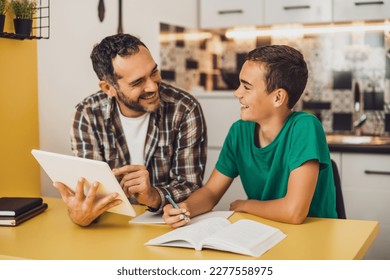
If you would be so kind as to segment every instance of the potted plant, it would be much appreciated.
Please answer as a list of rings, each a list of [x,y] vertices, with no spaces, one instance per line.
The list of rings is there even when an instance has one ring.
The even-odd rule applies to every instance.
[[[30,36],[32,28],[32,20],[36,10],[36,2],[33,0],[11,0],[10,5],[10,6],[13,11],[15,15],[14,24],[15,29],[15,33],[21,35]]]
[[[8,0],[0,0],[0,33],[2,33],[4,29],[5,18],[5,14],[6,14],[8,8],[7,1]]]

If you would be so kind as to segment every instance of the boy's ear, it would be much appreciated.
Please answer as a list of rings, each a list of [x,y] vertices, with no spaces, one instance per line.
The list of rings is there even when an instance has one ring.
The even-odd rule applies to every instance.
[[[99,86],[103,92],[112,97],[116,96],[116,89],[109,83],[106,81],[102,80],[99,82]]]
[[[274,103],[275,107],[279,107],[283,105],[283,104],[287,104],[288,99],[288,95],[286,91],[287,90],[281,89],[277,89],[274,96]]]

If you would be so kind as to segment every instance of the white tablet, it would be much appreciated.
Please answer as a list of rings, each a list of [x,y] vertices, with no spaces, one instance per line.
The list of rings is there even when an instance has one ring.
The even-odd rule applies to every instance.
[[[119,198],[123,201],[120,205],[113,207],[107,211],[133,217],[137,215],[108,164],[106,162],[82,158],[49,152],[38,150],[30,151],[53,182],[61,182],[65,184],[73,190],[76,188],[77,182],[80,177],[83,177],[91,184],[96,181],[101,184],[98,189],[98,193],[106,195],[115,192],[119,194]]]

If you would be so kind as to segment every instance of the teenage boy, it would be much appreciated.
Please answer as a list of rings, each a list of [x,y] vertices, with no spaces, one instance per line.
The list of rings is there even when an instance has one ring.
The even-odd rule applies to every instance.
[[[241,109],[240,120],[233,124],[226,138],[215,168],[206,184],[179,205],[180,209],[175,209],[170,205],[165,205],[163,217],[166,223],[176,228],[188,224],[189,218],[212,210],[229,187],[235,177],[239,175],[248,198],[247,200],[237,200],[231,203],[230,210],[248,213],[276,221],[294,224],[301,224],[307,216],[316,217],[337,218],[335,202],[335,189],[329,151],[322,125],[315,116],[302,112],[291,111],[299,99],[307,83],[308,71],[302,54],[292,47],[281,45],[274,45],[256,48],[248,54],[240,73],[240,85],[234,94],[239,101]]]

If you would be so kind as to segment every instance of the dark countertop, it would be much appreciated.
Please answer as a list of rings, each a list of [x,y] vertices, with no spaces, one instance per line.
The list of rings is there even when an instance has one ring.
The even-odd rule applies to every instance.
[[[338,144],[332,143],[334,144],[328,144],[330,152],[339,152],[360,153],[366,153],[385,154],[390,154],[390,145],[380,145],[374,144],[376,145],[364,144]]]
[[[327,137],[328,145],[331,152],[339,152],[362,153],[388,154],[390,154],[390,136],[363,136],[335,134],[330,134],[325,137]]]

